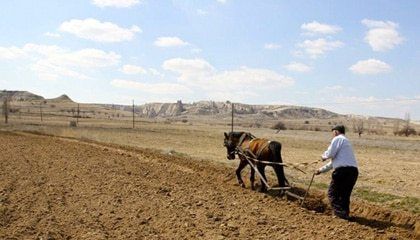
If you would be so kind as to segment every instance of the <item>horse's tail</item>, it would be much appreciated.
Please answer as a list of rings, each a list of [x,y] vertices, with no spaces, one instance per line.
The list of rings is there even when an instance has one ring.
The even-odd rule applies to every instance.
[[[281,150],[282,146],[281,143],[275,141],[271,141],[269,149],[270,148],[272,155],[272,161],[275,162],[281,163],[283,162],[281,154]],[[283,187],[287,185],[285,184],[289,185],[289,183],[285,176],[284,169],[285,168],[281,165],[274,165],[274,168],[279,181],[280,187]]]

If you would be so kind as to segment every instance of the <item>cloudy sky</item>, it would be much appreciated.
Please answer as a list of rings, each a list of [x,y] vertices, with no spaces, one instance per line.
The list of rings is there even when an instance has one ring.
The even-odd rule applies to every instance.
[[[24,0],[0,2],[0,89],[31,91],[49,98],[66,93],[76,101],[87,102],[130,104],[133,98],[138,105],[147,102],[172,102],[180,99],[184,102],[203,100],[231,101],[255,104],[290,104],[320,107],[337,112],[380,116],[403,117],[406,112],[410,113],[412,119],[420,119],[420,25],[418,19],[420,2],[415,0],[399,1],[324,1],[292,0],[288,1],[214,0],[74,0],[70,1],[44,0],[40,1]]]

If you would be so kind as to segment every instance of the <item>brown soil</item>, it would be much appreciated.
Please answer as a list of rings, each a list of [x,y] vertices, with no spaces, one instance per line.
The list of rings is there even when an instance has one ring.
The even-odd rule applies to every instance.
[[[355,217],[352,222],[330,217],[322,193],[311,193],[305,208],[299,207],[298,202],[278,197],[273,192],[263,194],[239,187],[232,175],[232,168],[219,163],[195,160],[169,153],[165,154],[150,150],[146,150],[44,136],[0,132],[0,239],[187,239],[401,239],[416,239],[414,229],[419,217],[408,213],[394,212],[361,202],[355,202],[353,206]],[[302,193],[302,189],[293,189],[297,193]]]

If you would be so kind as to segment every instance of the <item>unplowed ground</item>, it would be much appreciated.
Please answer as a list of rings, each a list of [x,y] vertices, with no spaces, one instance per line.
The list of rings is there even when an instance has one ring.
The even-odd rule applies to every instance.
[[[354,203],[355,221],[351,222],[333,218],[325,212],[317,212],[300,207],[297,203],[285,199],[240,188],[232,177],[233,169],[223,164],[197,160],[171,154],[164,154],[151,150],[145,150],[44,136],[0,132],[0,239],[7,239],[271,239],[415,239],[413,228],[418,216],[389,212],[373,206],[365,206],[361,203]],[[309,208],[323,209],[319,205],[321,196],[309,199]]]

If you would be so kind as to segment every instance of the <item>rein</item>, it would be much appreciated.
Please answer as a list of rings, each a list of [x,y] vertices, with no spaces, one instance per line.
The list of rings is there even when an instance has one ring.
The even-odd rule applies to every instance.
[[[238,146],[231,152],[236,154],[239,156],[241,156],[248,160],[249,160],[255,163],[259,163],[269,165],[280,165],[286,167],[290,167],[303,173],[306,174],[306,172],[300,168],[306,166],[318,163],[318,161],[311,162],[307,162],[295,164],[291,163],[286,163],[282,162],[282,163],[275,162],[263,161],[258,159],[253,152],[248,149],[247,148],[245,152],[240,146]],[[265,148],[269,145],[267,144],[266,146],[262,146]],[[261,150],[262,151],[257,151],[259,152],[263,151]]]

